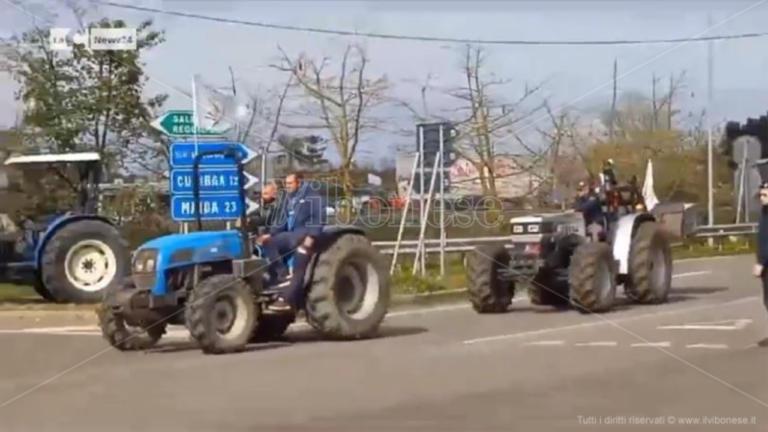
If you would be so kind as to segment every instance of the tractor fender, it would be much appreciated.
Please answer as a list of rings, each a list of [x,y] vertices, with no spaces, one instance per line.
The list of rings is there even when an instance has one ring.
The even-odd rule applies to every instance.
[[[93,220],[105,223],[111,226],[115,226],[115,224],[109,219],[105,217],[96,215],[81,215],[65,214],[55,219],[48,227],[38,242],[35,252],[34,262],[35,264],[35,271],[40,271],[43,252],[47,244],[60,229],[72,223],[85,220]]]
[[[638,227],[643,223],[656,221],[655,217],[649,213],[635,213],[622,216],[617,222],[612,239],[613,251],[614,259],[619,262],[618,275],[624,275],[628,274],[628,268],[629,256],[633,237]]]
[[[355,227],[327,227],[319,239],[315,253],[313,253],[311,259],[304,276],[304,281],[303,281],[305,289],[310,288],[311,282],[314,276],[314,272],[320,255],[329,247],[336,242],[337,239],[344,235],[351,234],[366,235],[365,230]]]

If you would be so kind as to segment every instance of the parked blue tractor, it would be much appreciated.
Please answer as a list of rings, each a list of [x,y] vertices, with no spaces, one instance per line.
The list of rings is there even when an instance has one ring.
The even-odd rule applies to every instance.
[[[268,262],[260,246],[255,244],[255,234],[248,230],[245,191],[240,192],[243,213],[239,216],[239,229],[203,232],[199,214],[197,218],[198,231],[161,237],[143,244],[134,255],[131,275],[121,286],[110,288],[99,311],[100,324],[104,338],[113,346],[121,350],[145,350],[155,345],[165,333],[168,325],[184,325],[206,354],[218,354],[242,351],[249,342],[269,341],[280,338],[297,316],[291,313],[276,313],[268,310],[268,305],[277,300],[278,291],[271,287],[266,275]],[[315,253],[303,281],[306,294],[304,313],[309,324],[328,339],[356,339],[374,336],[387,312],[390,300],[390,278],[386,263],[361,230],[354,228],[326,227],[314,245]],[[236,160],[242,185],[244,181],[243,167],[236,150],[204,152],[197,155],[193,167],[193,177],[197,182],[200,159],[204,157],[219,155]],[[195,203],[199,209],[199,184],[194,184]]]
[[[89,303],[98,303],[107,289],[117,286],[124,277],[130,274],[130,248],[112,221],[97,214],[98,198],[96,175],[101,168],[99,153],[79,153],[12,156],[5,161],[5,166],[12,166],[22,170],[34,167],[60,168],[65,165],[77,168],[79,180],[78,188],[79,194],[77,208],[35,221],[27,220],[17,224],[4,214],[4,226],[0,233],[0,281],[33,286],[36,292],[47,300],[54,302]]]

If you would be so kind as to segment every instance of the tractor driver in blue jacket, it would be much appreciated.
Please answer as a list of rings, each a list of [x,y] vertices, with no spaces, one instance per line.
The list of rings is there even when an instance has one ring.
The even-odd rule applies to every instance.
[[[605,230],[604,223],[604,215],[601,201],[590,182],[580,182],[579,189],[575,205],[574,210],[583,214],[586,229],[588,234],[593,240],[597,240],[600,234]]]
[[[269,234],[259,237],[258,242],[266,245],[265,252],[270,262],[271,273],[277,276],[277,285],[282,291],[276,302],[270,306],[270,310],[281,311],[298,310],[303,300],[303,281],[305,271],[309,264],[315,241],[322,232],[325,221],[325,209],[322,198],[318,193],[310,188],[308,183],[302,182],[299,174],[291,174],[286,177],[286,188],[288,192],[284,205],[279,206],[281,214],[277,215],[276,222],[271,228]],[[293,275],[289,277],[284,261],[286,256],[292,254],[294,259],[293,270]]]

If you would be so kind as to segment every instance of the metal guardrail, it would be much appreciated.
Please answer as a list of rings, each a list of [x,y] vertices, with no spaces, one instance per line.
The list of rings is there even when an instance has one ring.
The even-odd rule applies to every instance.
[[[509,243],[510,236],[496,236],[492,237],[464,238],[458,238],[446,239],[444,251],[448,253],[467,252],[474,250],[477,245],[499,243]],[[402,240],[397,254],[407,254],[411,255],[417,253],[419,242],[418,240]],[[379,241],[371,243],[383,254],[390,255],[394,254],[397,241]],[[439,253],[441,250],[441,243],[440,239],[425,239],[424,243],[426,254],[433,253]],[[513,246],[509,244],[509,247]]]
[[[702,238],[712,238],[734,236],[744,236],[756,234],[758,226],[755,222],[750,224],[725,224],[709,226],[703,226],[696,228],[692,234],[693,237]],[[507,243],[508,248],[512,247],[509,241],[509,236],[497,236],[493,237],[461,238],[445,239],[445,252],[452,253],[472,251],[477,246],[482,244]],[[417,253],[419,240],[405,240],[400,243],[399,254],[406,254],[411,255]],[[380,253],[389,255],[393,254],[397,243],[396,241],[379,241],[372,244],[378,248]],[[440,253],[440,239],[428,239],[424,241],[427,254],[434,253]]]
[[[758,229],[758,224],[754,223],[748,224],[727,224],[708,226],[702,226],[695,229],[693,233],[693,237],[704,238],[709,238],[733,236],[743,236],[756,234]]]

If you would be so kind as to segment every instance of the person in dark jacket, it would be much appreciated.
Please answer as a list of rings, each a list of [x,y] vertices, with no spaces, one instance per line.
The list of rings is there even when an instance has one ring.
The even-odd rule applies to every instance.
[[[261,192],[257,197],[263,204],[256,213],[248,217],[247,224],[249,231],[262,235],[268,233],[270,227],[275,225],[276,216],[279,212],[279,207],[282,203],[279,199],[279,194],[277,186],[274,182],[269,182],[264,185]],[[239,219],[236,224],[239,229]]]
[[[280,218],[284,216],[284,207],[287,201],[278,189],[276,184],[273,182],[266,184],[262,194],[262,198],[266,212],[264,223],[264,226],[267,228],[268,232],[281,223]]]
[[[288,191],[284,204],[279,206],[274,225],[270,227],[269,234],[259,237],[259,243],[267,245],[266,253],[270,263],[270,273],[276,274],[277,286],[284,289],[275,304],[270,305],[270,309],[278,311],[288,311],[298,309],[303,299],[302,288],[305,270],[309,264],[315,241],[320,235],[326,222],[325,208],[322,197],[305,182],[301,182],[299,174],[292,174],[286,177],[286,187]],[[284,262],[285,256],[293,254],[293,274],[289,276]]]
[[[601,232],[605,231],[604,222],[604,215],[601,201],[594,190],[588,182],[582,182],[579,186],[578,196],[574,208],[574,210],[583,214],[584,219],[587,232],[591,236],[593,240],[597,240]]]
[[[761,204],[761,212],[758,225],[757,248],[757,261],[753,269],[754,276],[761,278],[762,284],[764,305],[768,312],[768,271],[766,271],[768,268],[768,182],[763,182],[760,187],[759,193],[759,197]],[[762,347],[768,347],[768,337],[757,343]]]

